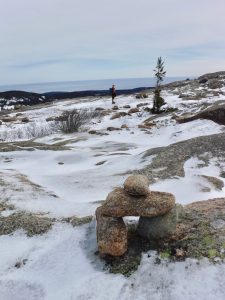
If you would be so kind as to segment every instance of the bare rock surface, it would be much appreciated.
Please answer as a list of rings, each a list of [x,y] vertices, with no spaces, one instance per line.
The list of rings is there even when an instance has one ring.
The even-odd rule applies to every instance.
[[[136,197],[130,195],[121,188],[116,188],[107,196],[106,201],[101,208],[102,215],[107,216],[113,217],[136,216],[141,216],[152,217],[162,215],[166,213],[172,209],[175,203],[175,198],[172,194],[168,193],[160,192],[149,192],[146,196]]]
[[[192,157],[197,157],[204,161],[205,166],[209,165],[211,157],[218,158],[218,164],[225,162],[225,133],[215,134],[206,136],[202,136],[175,143],[165,147],[160,147],[147,150],[143,156],[144,158],[151,157],[151,163],[141,170],[137,171],[138,174],[146,175],[152,184],[154,182],[156,177],[162,179],[173,178],[177,176],[183,177],[185,174],[184,169],[184,165],[186,161]]]
[[[167,259],[172,261],[183,260],[186,258],[190,258],[201,259],[205,257],[214,263],[219,263],[225,260],[225,198],[215,198],[210,200],[195,202],[183,207],[182,212],[179,216],[176,227],[176,229],[173,234],[161,239],[146,239],[140,236],[137,231],[128,228],[128,251],[121,257],[116,258],[112,257],[106,259],[110,272],[115,273],[121,273],[128,276],[137,269],[141,261],[142,253],[151,250],[155,250],[158,252],[159,256],[156,263],[160,263],[162,259]]]
[[[124,190],[129,194],[133,196],[146,196],[149,192],[149,181],[147,177],[142,175],[131,175],[125,180],[124,185]]]
[[[225,125],[225,105],[213,105],[213,106],[199,113],[193,115],[181,117],[177,117],[176,120],[179,123],[184,123],[199,119],[206,119],[211,120],[219,124],[224,125]]]
[[[220,179],[212,176],[203,175],[201,176],[214,186],[216,190],[222,190],[224,186],[224,184],[223,180]]]

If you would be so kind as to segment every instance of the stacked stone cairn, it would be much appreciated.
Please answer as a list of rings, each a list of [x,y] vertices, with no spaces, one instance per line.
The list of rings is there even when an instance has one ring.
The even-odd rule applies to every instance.
[[[173,233],[176,228],[176,214],[175,197],[169,193],[154,191],[150,191],[148,178],[142,175],[132,175],[127,178],[123,188],[116,188],[108,194],[106,200],[102,206],[97,208],[96,212],[97,228],[97,236],[98,248],[101,255],[108,254],[114,256],[122,256],[127,250],[127,228],[122,218],[126,216],[140,216],[138,227],[137,229],[139,234],[144,238],[153,239],[163,238]]]

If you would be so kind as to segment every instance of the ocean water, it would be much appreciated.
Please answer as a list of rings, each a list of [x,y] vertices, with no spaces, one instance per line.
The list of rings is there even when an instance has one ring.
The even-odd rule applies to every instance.
[[[75,81],[56,82],[44,83],[22,84],[12,85],[8,85],[0,86],[0,92],[14,90],[15,90],[40,93],[61,91],[64,92],[80,91],[93,90],[107,90],[115,83],[117,90],[122,89],[129,89],[141,87],[155,87],[155,78],[124,78],[122,79],[113,79],[97,80]],[[183,77],[167,77],[162,83],[168,83],[179,80],[187,79]]]

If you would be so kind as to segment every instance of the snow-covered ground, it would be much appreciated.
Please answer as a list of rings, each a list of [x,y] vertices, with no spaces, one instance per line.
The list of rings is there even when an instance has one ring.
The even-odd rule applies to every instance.
[[[164,146],[195,137],[223,132],[225,127],[208,120],[199,120],[179,125],[169,116],[163,116],[157,119],[156,126],[149,130],[141,130],[138,126],[151,115],[144,111],[112,120],[109,115],[88,125],[87,131],[66,135],[52,130],[51,122],[46,122],[46,118],[60,115],[63,111],[74,108],[92,108],[101,107],[110,109],[112,106],[109,97],[82,101],[67,100],[25,111],[23,115],[28,117],[32,122],[25,124],[0,125],[0,138],[10,141],[30,139],[32,135],[47,132],[48,135],[37,138],[33,141],[50,144],[65,140],[70,150],[58,151],[47,150],[0,152],[0,178],[4,179],[6,188],[0,184],[2,200],[6,199],[18,209],[46,214],[47,216],[59,218],[64,217],[94,215],[99,200],[104,200],[109,192],[116,186],[121,185],[132,170],[140,169],[150,163],[150,158],[143,159],[143,152],[149,149]],[[169,263],[165,260],[160,265],[155,263],[156,253],[143,254],[142,262],[138,270],[129,279],[119,275],[109,274],[104,268],[103,262],[94,254],[97,248],[93,223],[75,228],[68,224],[56,223],[51,231],[41,236],[27,237],[24,232],[18,231],[10,235],[0,235],[0,300],[34,300],[115,299],[210,299],[225,299],[224,275],[225,271],[225,264],[212,265],[206,260],[199,262],[190,259],[183,262]],[[185,163],[185,177],[155,182],[150,189],[171,192],[175,194],[177,202],[184,204],[199,200],[224,196],[224,189],[218,192],[198,174],[219,177],[220,172],[213,159],[210,166],[199,169],[197,166],[200,161],[193,157]],[[200,103],[211,103],[221,98],[210,98],[202,100],[185,102],[176,95],[164,91],[164,97],[168,106],[176,107],[183,112],[198,112]],[[121,96],[116,99],[120,111],[129,111],[122,106],[129,104],[132,108],[142,102],[147,102],[152,106],[152,98],[139,100],[132,96]],[[125,124],[130,128],[110,132],[106,131],[107,126],[120,127]],[[109,135],[90,135],[88,129],[98,130]],[[26,260],[20,269],[14,267],[16,262]],[[210,186],[211,192],[202,192],[202,186]]]

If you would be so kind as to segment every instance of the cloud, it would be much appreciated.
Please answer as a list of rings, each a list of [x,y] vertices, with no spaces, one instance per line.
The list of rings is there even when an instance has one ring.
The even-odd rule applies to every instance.
[[[191,0],[187,1],[169,0],[141,0],[137,1],[123,0],[31,0],[6,0],[1,6],[1,12],[4,17],[0,19],[0,47],[1,51],[0,62],[0,83],[11,83],[43,81],[91,79],[117,77],[137,77],[152,76],[152,71],[157,57],[161,55],[165,59],[169,74],[176,76],[182,74],[195,75],[214,71],[220,62],[220,66],[225,65],[225,56],[224,52],[225,42],[224,38],[225,32],[224,20],[225,8],[225,0],[214,1],[210,0],[201,1]],[[197,60],[198,70],[195,66]]]

